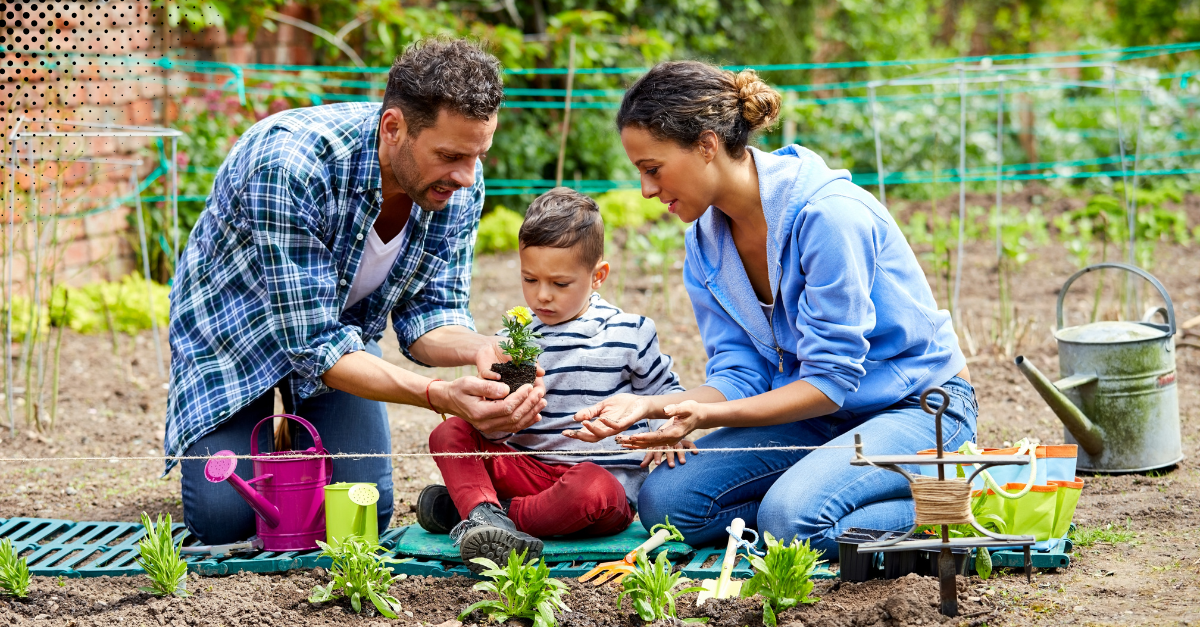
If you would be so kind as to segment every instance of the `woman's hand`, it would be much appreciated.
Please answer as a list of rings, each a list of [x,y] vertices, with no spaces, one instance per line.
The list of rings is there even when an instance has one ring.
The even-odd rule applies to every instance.
[[[564,436],[587,442],[596,442],[624,431],[638,422],[647,418],[650,412],[650,406],[644,397],[626,393],[616,395],[579,412],[574,416],[574,420],[581,423],[581,429],[562,431]]]
[[[546,406],[543,387],[524,385],[508,396],[508,387],[500,383],[466,376],[449,382],[437,381],[430,384],[429,391],[433,411],[446,412],[461,417],[480,431],[486,433],[507,432],[516,433],[541,420],[539,412]]]
[[[619,436],[615,440],[625,448],[636,449],[646,449],[658,447],[673,447],[694,430],[713,413],[712,404],[700,403],[693,400],[686,400],[679,403],[665,406],[663,410],[669,419],[656,431],[628,436]]]
[[[665,461],[669,467],[674,468],[677,459],[680,464],[686,464],[686,453],[676,450],[670,449],[688,449],[694,454],[698,454],[698,449],[692,441],[684,439],[679,441],[675,447],[665,447],[659,450],[652,450],[647,453],[639,466],[647,469],[652,463],[657,464],[661,464]]]

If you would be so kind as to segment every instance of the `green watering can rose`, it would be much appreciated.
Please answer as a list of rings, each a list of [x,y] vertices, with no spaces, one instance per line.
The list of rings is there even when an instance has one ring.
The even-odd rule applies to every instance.
[[[347,538],[355,537],[371,545],[378,545],[377,503],[380,495],[374,483],[349,483],[341,482],[325,486],[325,506],[327,542],[344,542]]]

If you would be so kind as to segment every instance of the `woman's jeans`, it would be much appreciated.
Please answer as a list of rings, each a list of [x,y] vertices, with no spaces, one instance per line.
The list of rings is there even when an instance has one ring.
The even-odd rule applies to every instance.
[[[345,392],[335,391],[304,399],[292,408],[285,380],[281,384],[286,412],[299,416],[312,423],[329,453],[391,453],[390,432],[384,402],[363,399]],[[184,523],[205,544],[224,544],[245,540],[256,533],[255,513],[227,482],[211,483],[204,477],[205,460],[183,460],[181,464]],[[270,389],[187,449],[185,456],[208,456],[227,449],[239,455],[250,455],[250,434],[256,423],[274,413],[275,391]],[[380,494],[377,506],[379,530],[386,530],[393,514],[393,488],[391,459],[387,457],[339,458],[333,460],[332,482],[366,482],[376,484]],[[300,451],[313,445],[312,441],[303,425],[290,421],[293,448]],[[273,429],[269,422],[259,429],[259,451],[272,451]],[[239,459],[235,473],[247,481],[253,477],[252,463],[247,459]],[[377,343],[367,343],[366,350],[378,357],[381,353]]]
[[[913,525],[915,516],[908,481],[900,474],[880,468],[850,466],[854,448],[841,448],[789,451],[702,452],[707,448],[729,448],[783,446],[854,446],[854,434],[861,435],[865,456],[907,454],[936,447],[934,417],[922,410],[917,394],[885,409],[846,420],[825,417],[768,427],[722,428],[695,441],[701,453],[687,456],[687,463],[672,468],[661,464],[648,476],[639,493],[639,517],[646,529],[668,518],[693,546],[711,544],[727,536],[726,528],[735,517],[784,541],[811,539],[811,547],[825,552],[825,559],[837,559],[836,538],[850,527],[905,531]],[[942,419],[945,450],[953,450],[975,437],[978,408],[972,386],[957,376],[940,386],[950,394],[950,403]],[[930,395],[930,406],[939,406],[940,394]],[[904,467],[913,475],[915,467]]]

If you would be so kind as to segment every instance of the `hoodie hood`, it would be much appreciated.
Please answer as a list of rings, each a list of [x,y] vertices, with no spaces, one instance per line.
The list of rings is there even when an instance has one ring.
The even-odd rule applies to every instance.
[[[767,245],[768,269],[773,302],[779,291],[783,250],[799,213],[822,188],[834,181],[851,179],[850,171],[843,169],[831,170],[820,156],[806,148],[792,144],[771,153],[748,147],[758,172],[760,197],[768,229]],[[746,327],[751,336],[763,345],[759,349],[765,356],[772,357],[776,347],[771,326],[759,304],[748,298],[732,298],[733,294],[755,294],[741,260],[733,245],[726,216],[719,208],[710,207],[687,231],[689,249],[699,254],[688,254],[688,262],[698,264],[710,290],[725,309]]]

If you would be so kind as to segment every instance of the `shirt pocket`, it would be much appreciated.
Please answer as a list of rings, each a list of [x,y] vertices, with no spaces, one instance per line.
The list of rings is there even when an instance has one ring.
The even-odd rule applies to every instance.
[[[585,354],[580,361],[585,370],[579,373],[578,385],[570,386],[584,389],[584,399],[590,406],[607,399],[616,394],[632,391],[630,380],[631,372],[629,368],[628,360],[611,356]]]

